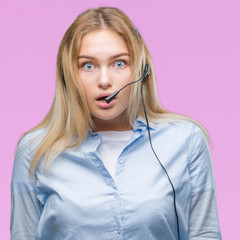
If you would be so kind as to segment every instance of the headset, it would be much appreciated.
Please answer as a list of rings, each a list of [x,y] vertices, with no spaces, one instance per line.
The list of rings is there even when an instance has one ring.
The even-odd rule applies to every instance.
[[[143,95],[143,83],[142,81],[141,88],[141,96],[144,113],[147,125],[148,136],[150,145],[153,152],[159,163],[163,169],[167,176],[172,188],[173,192],[174,208],[176,217],[177,225],[178,240],[180,240],[179,223],[177,210],[176,205],[176,194],[175,189],[169,176],[165,168],[161,162],[160,161],[154,149],[153,148],[152,143],[151,136],[150,132],[148,119],[145,106]],[[118,94],[121,91],[126,87],[130,85],[143,80],[144,81],[149,74],[150,76],[150,66],[151,65],[147,64],[145,66],[144,72],[141,78],[137,80],[127,84],[123,87],[117,91],[113,93],[104,99],[107,103],[110,103]]]

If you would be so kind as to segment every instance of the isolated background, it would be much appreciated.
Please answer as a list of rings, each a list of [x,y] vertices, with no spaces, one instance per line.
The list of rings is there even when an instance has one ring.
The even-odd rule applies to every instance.
[[[240,2],[231,0],[155,0],[142,1],[138,0],[104,0],[100,1],[88,0],[65,0],[39,1],[30,0],[12,1],[0,1],[0,30],[1,34],[0,47],[0,76],[1,80],[0,97],[1,122],[0,127],[1,140],[0,183],[1,194],[0,203],[1,210],[0,219],[0,239],[10,239],[10,182],[16,144],[22,134],[40,122],[48,111],[53,99],[55,88],[56,57],[59,44],[66,30],[80,12],[90,7],[107,6],[119,7],[129,16],[148,45],[154,61],[159,99],[163,106],[168,110],[187,115],[196,119],[206,127],[213,141],[212,156],[217,188],[217,199],[220,223],[223,239],[232,240],[238,237],[239,221],[238,216],[240,212],[239,204],[240,198],[239,190],[240,144],[239,138],[240,132],[240,93]]]

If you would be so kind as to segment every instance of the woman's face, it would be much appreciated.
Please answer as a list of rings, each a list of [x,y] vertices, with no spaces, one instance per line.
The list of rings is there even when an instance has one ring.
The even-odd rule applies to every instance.
[[[123,89],[111,103],[107,104],[103,99],[132,81],[131,80],[131,72],[129,51],[123,39],[115,32],[111,30],[102,30],[100,31],[93,31],[85,35],[82,40],[78,58],[79,80],[81,82],[84,89],[87,100],[88,107],[92,117],[98,131],[109,130],[117,131],[128,130],[129,126],[124,123],[123,118],[128,105],[130,92],[130,86]]]

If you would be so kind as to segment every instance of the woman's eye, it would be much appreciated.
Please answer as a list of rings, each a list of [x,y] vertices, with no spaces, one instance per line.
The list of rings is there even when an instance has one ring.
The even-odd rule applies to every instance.
[[[126,62],[125,64],[125,61],[119,60],[117,61],[116,61],[115,65],[117,68],[121,68],[125,66]]]
[[[94,66],[93,65],[92,63],[85,63],[84,65],[83,63],[83,68],[86,70],[92,70]]]

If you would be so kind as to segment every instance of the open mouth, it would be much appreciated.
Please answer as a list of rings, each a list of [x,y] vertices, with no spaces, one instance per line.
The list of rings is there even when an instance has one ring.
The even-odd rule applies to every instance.
[[[106,93],[102,93],[97,96],[96,101],[103,103],[107,103],[105,99],[106,98],[112,94],[113,93],[110,92]],[[113,100],[117,98],[115,96]]]
[[[98,100],[96,101],[104,101],[105,103],[105,98],[107,97],[101,97],[96,99]]]

